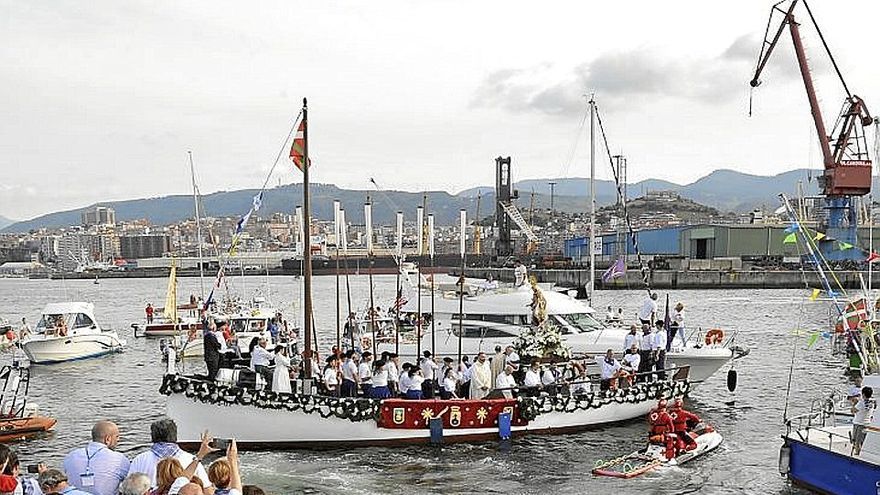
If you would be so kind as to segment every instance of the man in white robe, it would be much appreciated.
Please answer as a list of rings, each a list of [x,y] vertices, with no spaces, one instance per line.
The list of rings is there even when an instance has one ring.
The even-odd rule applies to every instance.
[[[485,354],[481,352],[470,370],[471,374],[470,387],[469,395],[471,399],[481,399],[487,395],[492,388],[492,374],[490,365]]]

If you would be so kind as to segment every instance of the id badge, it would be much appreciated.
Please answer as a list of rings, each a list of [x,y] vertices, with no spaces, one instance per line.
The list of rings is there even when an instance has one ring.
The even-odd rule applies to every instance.
[[[81,486],[86,487],[90,487],[94,486],[94,474],[89,472],[80,475],[81,482]]]

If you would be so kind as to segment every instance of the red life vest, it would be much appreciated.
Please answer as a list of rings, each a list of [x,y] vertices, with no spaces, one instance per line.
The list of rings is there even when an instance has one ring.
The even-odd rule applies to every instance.
[[[701,419],[695,414],[680,408],[673,408],[670,413],[675,432],[686,432],[688,428],[687,427],[688,421],[692,421],[698,423]]]
[[[674,431],[674,427],[671,416],[664,410],[660,410],[658,411],[653,411],[649,414],[650,434],[651,436],[658,435],[664,435],[667,433],[671,433]]]

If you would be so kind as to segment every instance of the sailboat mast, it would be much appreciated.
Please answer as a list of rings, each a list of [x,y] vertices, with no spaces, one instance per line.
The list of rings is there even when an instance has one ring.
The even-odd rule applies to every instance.
[[[588,296],[591,306],[593,303],[593,292],[595,288],[595,251],[594,247],[596,234],[595,223],[595,208],[596,204],[595,197],[595,102],[592,96],[589,101],[590,109],[590,206],[590,243],[589,247],[590,253],[590,278]]]
[[[310,237],[310,218],[309,174],[310,166],[308,148],[307,98],[303,98],[303,108],[302,113],[303,127],[303,226],[304,238],[303,263],[304,317],[304,349],[303,354],[304,364],[303,368],[305,379],[312,379],[312,368],[311,364],[312,352],[312,306],[311,283],[312,271]]]
[[[202,244],[203,244],[202,237],[199,205],[196,182],[194,172],[194,165],[191,151],[188,151],[188,155],[191,172],[191,176],[193,193],[194,209],[197,231],[197,244],[199,271],[199,276],[201,296],[204,300],[205,294],[203,257]]]

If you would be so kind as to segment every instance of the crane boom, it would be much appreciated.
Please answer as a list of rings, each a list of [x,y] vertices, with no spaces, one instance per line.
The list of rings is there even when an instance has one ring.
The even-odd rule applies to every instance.
[[[825,125],[799,28],[793,12],[800,0],[793,0],[786,11],[779,7],[783,2],[773,5],[771,12],[771,20],[774,12],[783,12],[783,19],[771,40],[765,39],[750,86],[756,87],[761,84],[760,77],[784,30],[788,27],[808,99],[814,124],[820,144],[825,172],[821,182],[824,194],[828,196],[856,196],[870,193],[872,167],[864,140],[864,131],[858,127],[868,126],[873,121],[862,99],[850,93],[838,69],[837,71],[847,93],[845,103],[834,128],[837,138],[829,134]],[[824,36],[822,40],[827,50]],[[836,70],[837,65],[831,56]],[[769,34],[770,22],[766,33]],[[809,12],[815,26],[815,20]]]

